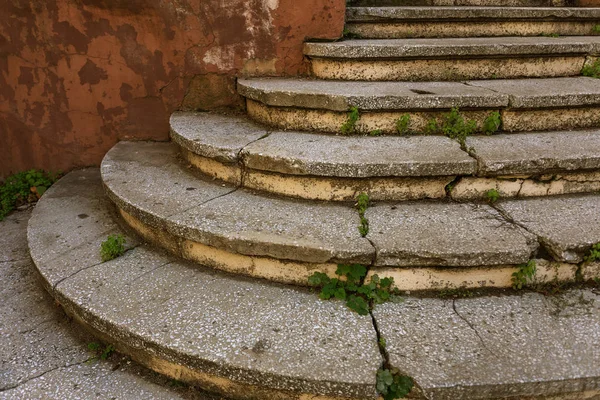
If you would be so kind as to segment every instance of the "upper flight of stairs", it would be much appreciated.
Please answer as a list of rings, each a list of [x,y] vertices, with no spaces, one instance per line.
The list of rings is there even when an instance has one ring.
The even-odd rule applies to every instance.
[[[593,64],[600,52],[600,8],[575,8],[558,1],[516,0],[512,1],[358,0],[347,9],[347,31],[355,37],[330,43],[306,43],[304,50],[313,75],[308,78],[247,78],[238,80],[238,92],[246,98],[247,115],[176,111],[171,118],[171,143],[121,142],[108,152],[100,168],[70,173],[43,196],[29,224],[28,237],[32,256],[47,288],[69,313],[99,336],[156,371],[239,399],[377,399],[376,372],[383,365],[396,367],[416,381],[413,397],[433,399],[558,398],[596,399],[600,394],[599,312],[593,291],[578,289],[563,296],[587,311],[555,319],[557,312],[541,295],[529,293],[453,300],[409,296],[419,290],[429,296],[439,291],[512,287],[512,275],[533,259],[537,266],[534,283],[591,282],[600,276],[600,264],[585,258],[600,238],[600,80],[581,76],[582,67]],[[396,288],[409,292],[404,303],[377,305],[369,316],[358,316],[338,301],[324,302],[304,287],[316,270],[334,277],[338,264],[362,264],[368,268],[367,282],[374,275],[394,277]],[[425,129],[435,120],[441,126],[454,108],[480,132],[458,140]],[[126,234],[128,251],[117,260],[102,262],[97,249],[108,234]],[[371,202],[361,219],[355,202],[360,193],[368,194]],[[491,136],[480,133],[492,115],[502,121]],[[555,332],[551,341],[532,342],[529,332]],[[409,124],[397,130],[403,117]],[[384,337],[388,350],[377,344]]]

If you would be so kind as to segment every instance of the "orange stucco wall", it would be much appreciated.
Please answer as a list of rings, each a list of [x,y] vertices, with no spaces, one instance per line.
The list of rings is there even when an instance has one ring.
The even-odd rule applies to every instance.
[[[342,35],[345,0],[10,0],[0,6],[0,176],[32,167],[66,171],[75,167],[98,164],[106,151],[121,139],[145,139],[168,140],[168,117],[175,109],[205,109],[242,106],[235,92],[235,77],[243,75],[295,75],[306,73],[302,55],[302,42],[307,39],[334,39]]]

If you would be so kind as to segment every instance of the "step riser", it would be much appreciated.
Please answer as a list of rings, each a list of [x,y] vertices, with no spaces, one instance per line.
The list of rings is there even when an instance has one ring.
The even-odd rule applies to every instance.
[[[399,201],[443,198],[447,196],[446,187],[459,176],[401,178],[381,177],[358,179],[334,177],[323,177],[286,174],[250,169],[236,163],[221,163],[209,158],[203,157],[181,148],[182,157],[194,167],[204,174],[229,183],[253,189],[296,198],[330,201],[354,201],[357,193],[368,193],[371,200],[380,201]],[[544,196],[596,192],[600,190],[600,171],[582,171],[571,173],[562,173],[555,175],[537,176],[506,176],[486,177],[464,176],[453,186],[450,197],[456,200],[486,200],[488,191],[493,189],[497,190],[501,198]]]
[[[380,61],[376,60],[340,60],[315,58],[311,59],[312,72],[315,77],[322,79],[338,80],[395,81],[448,81],[505,78],[533,78],[579,76],[586,60],[586,56],[562,57],[530,56],[532,57],[488,59],[483,58],[467,59],[433,59]]]
[[[451,22],[429,21],[421,21],[417,22],[401,22],[381,23],[359,22],[347,23],[346,27],[347,31],[366,39],[391,39],[414,38],[455,38],[517,36],[537,36],[555,34],[562,36],[583,36],[594,35],[594,28],[600,21],[491,21],[475,22],[465,21]]]
[[[581,107],[579,108],[565,108],[533,110],[523,109],[492,109],[472,111],[461,109],[465,119],[474,120],[481,126],[482,122],[493,112],[500,112],[502,120],[502,130],[506,132],[562,130],[600,127],[600,107]],[[322,110],[286,107],[271,107],[247,98],[247,111],[249,116],[258,122],[282,129],[289,130],[297,130],[318,131],[339,134],[341,126],[346,122],[348,117],[346,113]],[[410,129],[416,131],[422,131],[432,118],[440,120],[450,110],[424,111],[399,110],[382,112],[363,112],[356,124],[356,133],[366,134],[379,129],[384,133],[396,134],[396,123],[404,114],[409,114],[411,119]]]

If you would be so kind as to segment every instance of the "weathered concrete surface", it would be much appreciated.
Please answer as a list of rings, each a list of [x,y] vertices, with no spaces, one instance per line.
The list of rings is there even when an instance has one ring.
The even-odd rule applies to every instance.
[[[568,171],[592,169],[600,169],[600,156],[596,150],[600,145],[600,131],[596,130],[572,131],[483,136],[472,136],[467,138],[466,143],[468,148],[472,148],[474,154],[478,161],[480,175],[507,175],[542,174],[557,171]]]
[[[573,263],[582,261],[592,245],[600,242],[600,215],[598,211],[600,207],[600,195],[579,195],[575,196],[556,196],[518,200],[509,200],[497,202],[497,208],[514,221],[539,237],[541,243],[556,260]]]
[[[439,6],[484,6],[489,7],[491,6],[506,7],[562,7],[567,5],[567,1],[563,0],[351,0],[348,4],[352,6]]]
[[[375,373],[381,362],[376,336],[370,317],[362,317],[347,309],[343,302],[323,302],[310,291],[215,273],[178,260],[143,245],[134,248],[115,260],[98,264],[83,259],[76,274],[65,273],[64,279],[55,287],[55,294],[68,311],[96,330],[113,340],[114,345],[168,375],[225,391],[232,397],[280,399],[286,398],[279,391],[288,391],[289,397],[308,393],[342,397],[375,398]],[[54,206],[63,208],[78,201],[78,208],[87,208],[91,219],[107,218],[87,198],[64,198],[62,203]],[[38,213],[31,221],[30,231],[39,232],[42,226],[49,232],[55,235],[70,227],[59,224],[47,225],[48,215]],[[96,190],[91,187],[100,184],[89,180],[80,182],[79,191]],[[38,241],[40,247],[35,253],[52,252],[53,243]],[[34,259],[42,274],[49,263]],[[99,233],[97,226],[90,224],[86,228]],[[263,393],[280,393],[277,397],[266,397]]]
[[[345,0],[306,0],[300,8],[295,0],[266,1],[260,0],[203,1],[183,0],[82,0],[26,0],[7,2],[0,11],[0,147],[12,149],[0,159],[0,176],[34,167],[65,171],[76,166],[98,165],[103,155],[119,140],[126,138],[168,140],[170,113],[177,109],[209,109],[227,106],[240,107],[240,99],[235,90],[235,75],[295,75],[306,72],[301,46],[306,38],[335,39],[341,36],[344,23]]]
[[[388,303],[374,307],[374,316],[382,336],[385,340],[391,363],[416,380],[431,400],[491,399],[498,398],[544,398],[553,396],[557,399],[597,399],[600,394],[600,350],[597,345],[600,340],[600,296],[596,290],[572,290],[552,298],[533,293],[511,296],[487,297],[451,300],[406,298],[402,303]]]
[[[123,142],[113,148],[102,163],[103,180],[111,197],[118,206],[159,231],[165,229],[175,236],[200,242],[206,245],[222,247],[226,250],[248,255],[258,255],[310,262],[323,262],[334,260],[370,263],[373,250],[368,241],[361,237],[356,227],[359,223],[357,213],[351,206],[331,204],[302,202],[293,200],[270,198],[224,186],[217,182],[206,182],[193,176],[176,163],[175,156],[176,147],[172,144]]]
[[[520,264],[529,260],[538,248],[536,237],[515,225],[507,222],[498,212],[487,205],[427,202],[404,202],[391,204],[382,203],[369,207],[365,215],[369,222],[369,238],[377,249],[377,257],[375,265],[382,266],[483,266]]]
[[[304,54],[310,57],[346,59],[394,59],[418,57],[422,58],[443,57],[461,58],[491,56],[496,56],[553,55],[597,53],[600,49],[600,37],[561,37],[557,38],[549,37],[472,38],[416,39],[371,39],[349,40],[325,43],[304,43]]]
[[[362,110],[425,109],[448,109],[453,107],[466,108],[485,108],[504,107],[508,105],[508,96],[484,88],[457,82],[348,82],[309,80],[304,79],[259,78],[238,80],[238,92],[247,98],[258,101],[270,106],[321,109],[344,112],[352,106]]]
[[[562,107],[597,106],[600,101],[600,80],[588,77],[567,77],[565,78],[528,79],[473,81],[467,82],[468,85],[484,88],[509,96],[509,108],[545,108]]]
[[[242,116],[212,114],[214,113],[177,112],[170,117],[171,135],[173,141],[188,150],[198,155],[214,159],[223,162],[237,162],[239,153],[244,147],[268,134],[268,129],[253,122]]]
[[[114,356],[105,361],[88,361],[95,355],[87,349],[87,344],[96,340],[69,319],[39,284],[37,274],[29,256],[26,233],[30,211],[14,213],[0,223],[0,278],[5,284],[0,291],[3,302],[0,312],[0,335],[2,339],[0,350],[0,399],[52,399],[83,398],[156,399],[218,399],[207,394],[185,388],[168,388],[168,380],[148,371],[121,356]],[[77,218],[76,209],[72,209],[73,217]]]
[[[393,137],[351,137],[311,134],[299,132],[274,132],[268,137],[255,142],[244,148],[242,155],[246,168],[271,171],[289,174],[350,177],[395,176],[442,176],[474,173],[474,160],[461,150],[458,143],[448,138],[439,136]]]

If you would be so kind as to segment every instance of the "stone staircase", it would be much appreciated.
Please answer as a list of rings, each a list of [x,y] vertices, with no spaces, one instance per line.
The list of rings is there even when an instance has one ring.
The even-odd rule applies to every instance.
[[[445,399],[548,398],[600,399],[600,293],[581,286],[549,299],[537,293],[512,291],[513,275],[535,259],[535,285],[600,279],[600,264],[585,258],[600,239],[600,155],[600,80],[579,75],[585,65],[593,66],[600,47],[600,8],[571,8],[561,1],[523,0],[508,1],[358,0],[347,9],[347,31],[354,38],[331,43],[305,43],[313,78],[240,78],[237,90],[247,101],[247,115],[177,112],[171,118],[172,143],[120,142],[106,156],[100,168],[72,172],[48,191],[35,209],[28,231],[30,251],[46,287],[71,316],[121,351],[160,373],[238,399],[376,399],[376,371],[393,366],[415,381],[412,398]],[[405,301],[376,305],[369,315],[357,315],[339,301],[322,301],[307,288],[309,276],[318,270],[334,278],[338,264],[362,264],[368,268],[367,283],[375,274],[393,278]],[[109,234],[125,234],[128,251],[117,259],[102,263],[98,249]],[[448,300],[435,293],[470,293],[467,289],[483,290],[484,296]],[[371,203],[361,217],[354,204],[361,193],[368,194]]]

